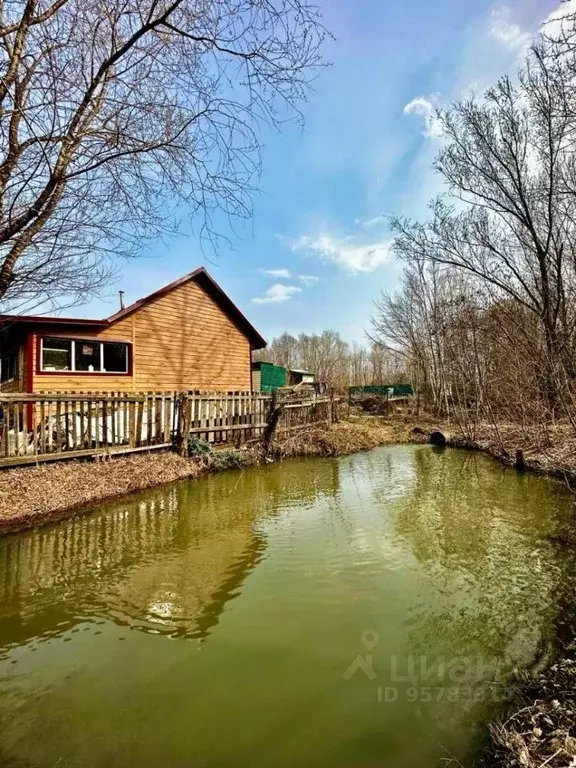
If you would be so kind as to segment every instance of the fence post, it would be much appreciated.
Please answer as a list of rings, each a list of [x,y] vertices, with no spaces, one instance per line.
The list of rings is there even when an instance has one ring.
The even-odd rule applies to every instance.
[[[183,392],[178,396],[177,405],[178,416],[177,423],[177,433],[175,439],[176,445],[179,455],[186,456],[188,452],[188,438],[191,425],[191,400],[187,393]]]
[[[263,444],[264,450],[266,454],[269,452],[271,443],[272,441],[281,416],[284,411],[284,405],[279,402],[279,395],[278,390],[274,390],[272,394],[271,408],[265,432]]]

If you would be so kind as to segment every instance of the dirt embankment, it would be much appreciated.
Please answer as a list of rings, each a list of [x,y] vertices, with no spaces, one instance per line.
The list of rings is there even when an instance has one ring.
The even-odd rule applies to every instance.
[[[68,517],[75,511],[101,501],[137,492],[148,488],[201,474],[201,468],[197,462],[182,458],[173,453],[158,452],[127,457],[119,457],[104,461],[69,461],[0,471],[0,534],[32,528]]]
[[[455,426],[450,429],[448,444],[455,447],[481,451],[487,453],[507,466],[517,466],[521,469],[555,477],[565,482],[572,490],[576,489],[576,434],[572,425],[559,423],[553,426],[542,426],[522,427],[513,424],[481,425],[476,429],[473,440],[465,436]]]
[[[410,426],[402,420],[388,421],[377,419],[360,419],[353,421],[345,421],[329,426],[318,426],[311,429],[289,433],[272,444],[272,454],[280,458],[303,456],[334,456],[350,454],[384,445],[407,443],[411,441]]]
[[[366,450],[381,445],[408,441],[409,429],[393,424],[383,424],[375,420],[370,424],[343,422],[330,426],[319,426],[288,434],[272,444],[271,457],[264,457],[258,445],[240,449],[219,450],[188,459],[169,452],[156,452],[96,461],[69,461],[0,471],[0,535],[36,527],[64,519],[99,502],[127,495],[160,485],[187,478],[194,478],[211,471],[230,468],[244,468],[275,459],[300,456],[334,456]]]

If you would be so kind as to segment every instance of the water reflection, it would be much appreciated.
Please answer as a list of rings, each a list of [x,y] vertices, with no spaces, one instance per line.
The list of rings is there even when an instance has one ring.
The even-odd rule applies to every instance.
[[[28,534],[0,540],[0,649],[68,630],[90,616],[102,617],[143,631],[192,638],[205,638],[217,621],[227,602],[238,595],[244,580],[265,555],[266,537],[261,522],[275,518],[280,508],[311,503],[321,494],[330,496],[338,493],[339,475],[337,462],[302,462],[298,472],[288,476],[272,468],[244,473],[227,473],[210,478],[210,482],[185,482],[142,495],[138,500],[104,506],[98,513],[86,515]]]
[[[506,660],[506,667],[524,666],[546,653],[555,634],[551,629],[557,621],[566,621],[567,595],[573,595],[573,576],[576,566],[576,553],[561,546],[555,535],[564,523],[557,511],[567,503],[566,490],[558,483],[498,467],[492,460],[479,454],[440,449],[414,452],[414,486],[394,507],[396,532],[410,547],[435,594],[432,600],[414,621],[411,644],[416,652],[424,652],[431,637],[440,635],[452,640],[453,653],[461,653],[463,644],[470,654],[478,653]]]
[[[50,528],[0,541],[0,766],[87,768],[232,765],[332,768],[436,765],[449,755],[469,765],[483,721],[498,715],[500,703],[490,697],[492,680],[504,680],[490,664],[496,660],[503,674],[530,666],[552,640],[571,603],[575,556],[557,537],[562,526],[573,525],[571,499],[557,484],[503,470],[485,457],[453,451],[436,452],[425,446],[398,446],[334,460],[293,461],[244,473],[233,472],[172,486]],[[468,660],[457,675],[429,672],[439,660]],[[360,669],[345,677],[355,660],[365,661],[369,650],[373,664],[370,676]],[[379,638],[369,649],[363,641],[367,630]],[[392,699],[378,699],[377,690],[393,692]]]

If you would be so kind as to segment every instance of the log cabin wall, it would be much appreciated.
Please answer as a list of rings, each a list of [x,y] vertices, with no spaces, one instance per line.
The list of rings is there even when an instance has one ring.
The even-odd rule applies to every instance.
[[[143,305],[102,329],[89,327],[47,326],[34,328],[31,346],[33,364],[30,368],[32,380],[30,391],[170,391],[196,389],[209,390],[251,390],[251,352],[250,341],[211,295],[193,279]],[[125,341],[132,345],[132,365],[129,375],[112,374],[61,372],[41,373],[38,362],[41,336]]]

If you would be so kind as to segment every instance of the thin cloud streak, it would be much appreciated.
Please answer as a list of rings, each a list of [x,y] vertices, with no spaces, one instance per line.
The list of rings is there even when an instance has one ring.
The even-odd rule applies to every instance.
[[[283,268],[275,268],[273,269],[261,269],[259,270],[261,273],[277,279],[291,279],[291,273],[289,269]]]
[[[292,245],[292,251],[306,251],[318,256],[324,261],[334,263],[353,274],[364,272],[371,272],[390,260],[390,246],[388,242],[379,242],[368,244],[355,244],[352,237],[339,238],[328,234],[323,234],[316,237],[304,235],[297,239]]]
[[[295,286],[290,286],[280,283],[276,283],[266,290],[262,296],[252,298],[251,303],[258,304],[282,303],[290,300],[295,295],[301,292],[302,288]]]

